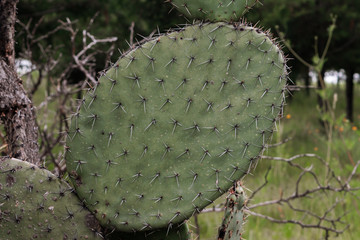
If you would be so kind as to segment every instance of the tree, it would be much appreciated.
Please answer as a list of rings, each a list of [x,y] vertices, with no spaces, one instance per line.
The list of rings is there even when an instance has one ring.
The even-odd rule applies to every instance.
[[[38,152],[38,148],[37,139],[38,141],[37,127],[35,123],[35,118],[33,106],[25,91],[19,78],[14,70],[15,61],[14,40],[14,35],[15,31],[14,27],[16,19],[16,8],[17,0],[0,0],[0,37],[0,110],[0,116],[6,132],[6,137],[8,152],[9,156],[18,158],[37,164],[39,163]]]
[[[313,62],[315,53],[322,48],[326,44],[328,31],[326,30],[331,23],[331,14],[337,16],[336,27],[324,66],[324,71],[334,69],[345,69],[347,76],[346,87],[347,107],[346,111],[348,120],[353,121],[353,88],[354,82],[352,74],[359,70],[359,62],[360,48],[359,44],[360,32],[360,17],[359,13],[360,5],[359,1],[346,0],[341,2],[334,0],[304,0],[300,1],[272,0],[268,0],[264,2],[264,7],[256,9],[257,14],[261,17],[254,16],[258,19],[263,19],[261,24],[268,28],[272,26],[279,25],[280,29],[285,33],[286,39],[290,41],[292,46],[300,56],[301,56],[308,62]],[[298,74],[307,75],[308,69],[301,67],[297,61],[293,61],[293,78]]]

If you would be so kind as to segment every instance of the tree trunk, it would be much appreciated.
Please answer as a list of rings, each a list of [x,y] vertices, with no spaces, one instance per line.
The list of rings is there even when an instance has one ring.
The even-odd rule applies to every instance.
[[[353,108],[354,90],[354,78],[355,70],[353,69],[347,69],[346,72],[347,75],[346,80],[346,118],[351,122],[353,122]]]
[[[4,60],[10,67],[14,68],[15,62],[14,39],[15,28],[14,27],[16,19],[16,5],[19,0],[0,0],[0,57],[4,58]]]
[[[0,0],[0,118],[6,132],[7,154],[11,157],[17,158],[39,165],[38,148],[38,130],[35,121],[35,116],[33,107],[30,99],[28,98],[21,81],[14,70],[15,61],[14,42],[14,29],[16,18],[16,8],[17,0]]]

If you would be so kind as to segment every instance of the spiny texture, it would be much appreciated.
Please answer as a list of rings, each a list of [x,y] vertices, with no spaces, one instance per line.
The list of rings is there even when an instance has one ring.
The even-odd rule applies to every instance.
[[[246,204],[246,198],[245,193],[243,189],[237,182],[231,189],[226,201],[225,208],[225,214],[222,225],[219,230],[219,235],[218,240],[237,240],[242,239],[243,226],[245,219],[244,212],[244,208]]]
[[[73,193],[71,187],[66,183],[59,180],[47,170],[40,169],[34,165],[15,159],[7,159],[0,162],[0,239],[18,240],[25,239],[97,239],[87,220],[91,215]]]
[[[67,140],[66,155],[67,167],[79,195],[103,224],[124,231],[143,231],[159,228],[169,227],[186,219],[202,209],[229,189],[233,183],[244,175],[266,147],[266,142],[273,132],[273,127],[283,106],[286,78],[286,66],[284,57],[278,47],[264,32],[249,26],[218,23],[195,25],[149,40],[126,54],[99,79],[99,84],[92,89],[84,99],[79,111],[73,117]]]
[[[208,20],[214,22],[224,21],[229,22],[237,21],[259,1],[257,0],[167,0],[167,2],[170,2],[174,7],[188,18],[191,19],[197,19]]]
[[[179,225],[181,226],[173,226],[169,229],[167,228],[152,230],[144,232],[136,232],[132,233],[122,232],[115,232],[106,239],[113,240],[191,240],[191,234],[189,230],[188,226],[185,222]]]

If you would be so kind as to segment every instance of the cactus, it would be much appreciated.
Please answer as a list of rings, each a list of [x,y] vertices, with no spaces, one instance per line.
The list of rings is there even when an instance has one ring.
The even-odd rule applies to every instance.
[[[66,159],[67,169],[80,201],[75,198],[69,185],[56,179],[51,173],[18,160],[6,160],[0,164],[4,186],[0,186],[0,192],[3,199],[0,205],[0,224],[9,231],[6,238],[17,239],[31,236],[50,240],[58,236],[91,239],[105,227],[105,234],[101,235],[108,239],[148,239],[185,240],[191,238],[184,221],[200,211],[224,193],[249,171],[264,150],[284,105],[287,76],[286,60],[276,42],[272,40],[270,33],[247,24],[243,21],[235,22],[257,1],[211,0],[202,1],[168,0],[190,18],[200,18],[213,22],[198,22],[143,41],[121,56],[117,62],[101,74],[98,83],[90,88],[77,112],[73,116],[66,143]],[[240,239],[242,230],[244,194],[240,186],[234,188],[228,200],[224,223],[220,231],[223,239]],[[94,215],[89,214],[85,209],[85,205]]]
[[[273,132],[273,127],[283,106],[286,77],[285,60],[280,50],[267,34],[258,29],[241,23],[234,25],[221,22],[195,24],[171,33],[151,39],[133,49],[121,57],[99,80],[99,84],[92,89],[86,97],[79,112],[74,115],[67,143],[67,167],[73,179],[77,192],[103,225],[125,231],[142,231],[169,226],[183,221],[202,209],[224,193],[237,180],[243,176],[265,148],[266,142]]]
[[[242,229],[244,222],[245,218],[244,213],[244,209],[246,205],[246,198],[245,193],[243,189],[240,184],[241,183],[236,183],[231,189],[226,201],[225,208],[225,215],[221,226],[219,232],[218,240],[237,240],[242,239],[242,233],[243,229]]]
[[[174,226],[170,229],[166,228],[162,229],[157,229],[144,232],[135,232],[131,233],[123,232],[116,232],[116,230],[113,234],[109,235],[107,239],[112,240],[191,240],[191,234],[188,227],[187,223],[183,223],[178,226]]]
[[[96,237],[97,227],[97,222],[73,193],[73,189],[66,183],[57,179],[55,175],[46,170],[39,168],[32,164],[15,159],[6,159],[0,162],[0,198],[0,239],[90,239],[100,239]]]
[[[236,21],[252,8],[259,0],[166,0],[170,3],[178,10],[188,18],[191,19],[198,19],[214,21],[225,21],[229,22]]]

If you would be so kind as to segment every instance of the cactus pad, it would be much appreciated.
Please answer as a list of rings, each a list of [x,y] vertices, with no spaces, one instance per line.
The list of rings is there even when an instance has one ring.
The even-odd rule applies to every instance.
[[[110,69],[102,74],[98,85],[93,87],[83,100],[78,112],[73,117],[67,140],[66,155],[67,167],[79,195],[102,224],[124,231],[145,231],[157,228],[169,227],[190,217],[227,191],[233,183],[247,173],[266,146],[266,142],[272,134],[285,98],[286,64],[282,52],[266,33],[251,26],[216,23],[193,25],[146,41],[122,56]]]
[[[115,232],[109,236],[108,235],[107,239],[112,240],[190,240],[191,238],[191,234],[188,227],[187,223],[183,223],[179,225],[181,226],[174,226],[170,229],[167,228],[152,230],[144,232],[136,232],[132,233],[124,232]]]
[[[243,189],[239,183],[236,183],[230,190],[229,196],[227,198],[225,206],[225,215],[223,220],[222,225],[219,230],[218,240],[237,240],[242,239],[242,235],[243,227],[245,221],[244,208],[246,204],[246,198],[245,193]]]
[[[225,21],[229,22],[234,21],[238,21],[248,10],[254,6],[257,0],[168,0],[174,7],[188,18],[191,19],[198,19],[214,21]]]
[[[15,159],[6,159],[0,162],[0,239],[93,239],[97,239],[94,227],[90,221],[92,215],[84,207],[72,191],[72,189],[68,184],[57,179],[55,175],[44,169],[40,169],[34,165]]]

